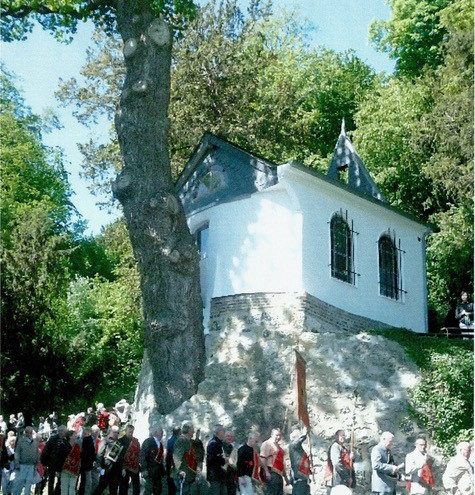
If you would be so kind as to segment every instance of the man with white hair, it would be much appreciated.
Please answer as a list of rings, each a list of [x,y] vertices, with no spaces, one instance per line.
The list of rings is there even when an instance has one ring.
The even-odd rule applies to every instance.
[[[377,495],[386,494],[395,495],[399,469],[400,470],[405,464],[396,465],[391,451],[394,441],[394,435],[390,432],[385,431],[381,436],[379,442],[371,451],[372,476],[371,483],[372,494]]]
[[[431,493],[431,488],[435,485],[432,470],[433,459],[427,454],[427,440],[423,437],[418,437],[415,442],[415,446],[414,450],[406,455],[405,464],[405,468],[406,478],[409,483],[408,494],[411,495],[427,495]]]
[[[456,455],[450,459],[448,463],[442,479],[444,487],[450,495],[474,495],[474,470],[469,460],[471,451],[471,446],[469,442],[463,441],[458,444],[456,448]]]

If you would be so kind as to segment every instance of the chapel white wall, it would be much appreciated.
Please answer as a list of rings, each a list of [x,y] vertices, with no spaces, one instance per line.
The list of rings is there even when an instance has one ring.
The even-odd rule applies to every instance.
[[[276,189],[260,192],[248,197],[208,208],[189,217],[188,223],[192,233],[208,222],[209,226],[208,249],[205,258],[201,260],[201,283],[204,306],[205,330],[209,317],[210,300],[214,297],[244,293],[269,292],[302,292],[301,228],[302,222],[301,213],[292,210],[289,206],[289,197],[285,191]]]
[[[425,254],[425,235],[427,228],[395,212],[366,200],[315,177],[288,168],[281,179],[294,199],[294,208],[301,209],[303,213],[302,238],[303,289],[314,296],[349,312],[383,322],[393,326],[409,328],[417,332],[427,332],[427,300]],[[332,277],[330,267],[330,218],[339,210],[348,211],[348,220],[358,234],[354,234],[354,269],[357,274],[355,285],[350,284]],[[405,251],[402,255],[402,287],[406,292],[400,301],[379,295],[378,241],[381,235],[389,229],[394,230],[397,239],[401,239],[401,249]]]
[[[419,332],[427,332],[427,304],[424,232],[423,226],[389,210],[316,178],[287,170],[278,185],[244,198],[205,209],[189,217],[188,222],[192,233],[204,224],[209,223],[208,248],[206,258],[201,260],[202,287],[205,329],[208,325],[210,302],[212,298],[235,294],[266,292],[306,292],[328,303],[355,314]],[[329,222],[333,212],[348,210],[348,218],[354,222],[355,236],[355,270],[359,275],[354,286],[330,276],[330,243]],[[379,295],[378,272],[378,238],[389,228],[394,230],[403,250],[402,269],[403,289],[407,291],[401,302]]]

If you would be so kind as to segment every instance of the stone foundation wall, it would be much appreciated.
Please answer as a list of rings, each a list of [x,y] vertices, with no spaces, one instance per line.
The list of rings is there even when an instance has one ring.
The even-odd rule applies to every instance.
[[[283,312],[297,324],[302,326],[306,331],[319,332],[355,332],[378,328],[390,328],[390,326],[382,322],[350,313],[323,301],[307,293],[251,293],[219,297],[211,300],[211,314],[210,325],[216,325],[224,316],[240,320],[244,324],[254,324],[259,321],[265,324],[272,324],[279,323],[274,321],[278,314],[281,320]]]
[[[418,371],[399,345],[378,335],[366,334],[363,329],[387,326],[381,323],[346,313],[307,294],[243,294],[213,299],[211,307],[210,334],[207,338],[207,353],[206,378],[199,386],[197,393],[172,413],[165,416],[157,415],[151,387],[151,371],[145,358],[135,402],[136,433],[141,439],[146,437],[150,424],[160,424],[169,432],[172,425],[189,420],[207,434],[217,422],[235,430],[237,443],[243,443],[250,429],[259,430],[265,439],[273,427],[282,427],[285,441],[296,422],[295,363],[295,348],[307,360],[307,393],[312,432],[312,450],[316,467],[316,482],[312,484],[312,495],[322,495],[326,492],[322,484],[323,470],[327,449],[336,430],[354,428],[357,446],[362,456],[356,464],[358,484],[355,494],[369,494],[370,450],[377,442],[382,431],[389,430],[396,434],[394,454],[397,462],[403,462],[405,454],[411,450],[419,428],[408,418],[408,393],[418,380]]]

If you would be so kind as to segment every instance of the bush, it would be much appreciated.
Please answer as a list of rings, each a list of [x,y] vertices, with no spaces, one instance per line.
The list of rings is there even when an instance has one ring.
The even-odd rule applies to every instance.
[[[458,441],[470,439],[473,435],[473,384],[474,380],[473,365],[473,343],[468,341],[456,341],[431,337],[400,329],[375,332],[397,342],[404,348],[407,354],[420,369],[421,377],[419,384],[410,394],[411,414],[425,428],[435,444],[442,448],[445,454],[449,455],[454,453],[454,447]]]

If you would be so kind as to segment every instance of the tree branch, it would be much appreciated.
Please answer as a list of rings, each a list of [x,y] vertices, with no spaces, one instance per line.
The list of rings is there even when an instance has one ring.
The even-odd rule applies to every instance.
[[[63,15],[82,20],[89,14],[101,8],[116,8],[116,0],[89,0],[75,7],[74,5],[66,5],[58,6],[58,8],[52,8],[48,5],[35,3],[30,5],[24,4],[13,4],[10,1],[8,5],[3,1],[0,10],[2,16],[7,16],[18,19],[26,18],[28,16],[32,13],[42,15]]]

